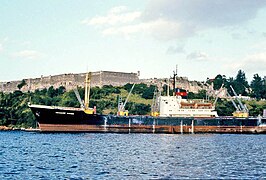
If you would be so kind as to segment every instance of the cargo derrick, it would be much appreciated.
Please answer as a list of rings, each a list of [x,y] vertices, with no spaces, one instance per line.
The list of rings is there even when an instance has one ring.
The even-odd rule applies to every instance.
[[[236,110],[237,111],[233,112],[233,116],[236,117],[245,118],[249,117],[249,111],[247,107],[245,106],[247,105],[243,105],[243,104],[239,98],[238,97],[233,87],[230,84],[230,88],[231,88],[233,92],[235,97],[237,100],[239,104],[239,105],[238,107],[232,98],[231,96],[231,101],[233,104]]]
[[[151,108],[151,116],[154,117],[158,117],[159,115],[159,107],[158,98],[160,97],[161,93],[159,90],[160,89],[156,87],[159,85],[155,86],[153,97]],[[169,95],[169,90],[168,93]]]
[[[118,110],[117,115],[120,116],[128,116],[128,110],[125,110],[125,107],[128,101],[129,97],[131,94],[134,88],[135,84],[134,82],[133,86],[132,86],[130,91],[124,103],[122,101],[122,97],[119,97],[118,102]]]

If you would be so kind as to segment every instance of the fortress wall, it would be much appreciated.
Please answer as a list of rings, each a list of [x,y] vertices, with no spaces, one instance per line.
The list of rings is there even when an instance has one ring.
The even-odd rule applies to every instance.
[[[197,93],[199,93],[197,92],[204,89],[207,90],[209,87],[205,85],[200,82],[194,81],[189,81],[187,77],[177,77],[176,82],[176,88],[179,88],[184,89],[190,92]],[[165,85],[168,85],[168,80],[166,79],[158,79],[154,78],[156,79],[142,79],[139,81],[148,85],[157,85],[162,91],[162,87]],[[173,86],[173,81],[171,81],[170,83],[170,87],[172,90]]]
[[[101,74],[101,80],[102,84],[108,85],[119,86],[126,85],[124,84],[131,83],[138,83],[139,81],[139,79],[136,73],[122,73],[106,71],[105,72]]]
[[[167,83],[166,79],[159,79],[155,78],[151,79],[139,79],[138,73],[113,72],[113,71],[99,71],[95,72],[92,72],[91,86],[94,87],[96,86],[101,87],[104,85],[122,86],[128,83],[144,83],[148,85],[156,85],[160,87]],[[86,73],[82,73],[76,74],[71,73],[69,74],[64,74],[52,76],[47,76],[45,77],[25,79],[26,85],[20,90],[24,92],[29,91],[34,91],[37,89],[41,89],[48,88],[52,86],[56,88],[63,86],[69,91],[77,86],[84,87],[84,83],[86,75]],[[196,93],[200,90],[209,88],[206,86],[199,82],[195,81],[190,81],[185,77],[177,77],[176,86],[183,89]],[[0,82],[0,91],[7,92],[12,92],[19,89],[17,86],[23,81]],[[172,84],[170,84],[170,85],[172,89]]]
[[[0,85],[1,91],[6,92],[12,92],[12,91],[17,89],[17,84],[21,83],[19,82],[21,81],[14,81],[10,82],[1,82]]]
[[[25,92],[28,91],[34,91],[37,89],[41,89],[48,88],[52,86],[56,88],[63,86],[68,90],[72,89],[77,86],[84,87],[84,83],[86,75],[86,73],[81,73],[77,74],[63,74],[59,75],[51,76],[36,78],[24,79],[26,83],[26,85],[22,87],[21,91]],[[92,72],[91,86],[93,87],[97,86],[101,87],[104,85],[122,86],[128,83],[140,82],[136,72],[135,73],[113,72],[109,71],[99,71],[97,72]],[[21,80],[22,81],[0,82],[0,91],[5,92],[12,92],[19,89],[18,88],[17,86],[23,81]]]

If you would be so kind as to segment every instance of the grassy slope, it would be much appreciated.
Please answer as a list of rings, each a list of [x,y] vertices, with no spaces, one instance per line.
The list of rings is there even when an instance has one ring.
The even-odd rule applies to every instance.
[[[150,104],[151,106],[152,100],[153,99],[145,99],[140,96],[141,95],[135,94],[131,94],[129,97],[128,102],[132,102],[145,104],[146,105]],[[103,100],[108,101],[110,101],[114,103],[118,100],[117,99],[118,94],[113,93],[109,95],[104,98]],[[117,107],[113,107],[115,108],[108,108],[104,109],[103,114],[109,114],[111,112],[116,113],[117,111]],[[122,96],[123,103],[126,99],[128,95],[128,92],[126,90],[122,89],[121,90],[120,96]]]

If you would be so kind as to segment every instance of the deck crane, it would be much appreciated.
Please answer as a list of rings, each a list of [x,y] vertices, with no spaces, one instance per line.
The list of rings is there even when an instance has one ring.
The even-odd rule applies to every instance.
[[[240,107],[236,106],[235,101],[234,103],[232,99],[232,101],[236,109],[236,110],[233,114],[233,116],[238,117],[248,117],[249,115],[249,111],[247,107],[245,106],[247,105],[243,105],[243,104],[238,97],[233,87],[230,85],[231,90],[232,88],[233,93],[235,96],[240,106],[238,106]]]
[[[85,109],[85,107],[84,103],[81,99],[80,95],[77,88],[74,88],[73,90],[80,104],[82,109]]]
[[[90,108],[89,105],[89,97],[90,93],[91,77],[91,72],[90,72],[86,74],[85,87],[85,102],[83,102],[79,94],[77,87],[75,89],[74,87],[74,92],[80,104],[82,109],[83,109],[86,114],[96,114],[96,105],[94,108]]]
[[[236,112],[237,112],[241,111],[239,107],[237,106],[232,97],[228,92],[227,95],[230,99],[232,103],[236,110]]]
[[[154,92],[152,104],[151,109],[151,116],[152,116],[156,117],[159,116],[159,104],[158,99],[160,96],[160,90],[159,92],[158,88],[155,87]],[[169,91],[168,94],[169,96]]]
[[[129,97],[131,94],[134,88],[135,84],[134,82],[133,86],[132,86],[130,91],[124,103],[123,104],[122,99],[123,98],[119,97],[118,104],[118,110],[117,115],[120,116],[128,116],[128,110],[125,110],[125,107],[128,101]]]

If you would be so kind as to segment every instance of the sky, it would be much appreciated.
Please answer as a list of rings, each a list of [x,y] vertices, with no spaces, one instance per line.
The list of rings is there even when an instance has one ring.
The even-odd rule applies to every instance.
[[[258,74],[262,77],[266,76],[266,0],[133,0],[129,1],[121,0],[36,0],[0,0],[0,82],[16,80],[69,73],[83,73],[87,71],[97,71],[140,72],[140,78],[169,78],[177,67],[178,76],[186,77],[190,80],[204,81],[208,78],[214,78],[219,74],[229,77],[236,77],[238,70],[244,71],[249,82],[252,80],[254,74]]]

